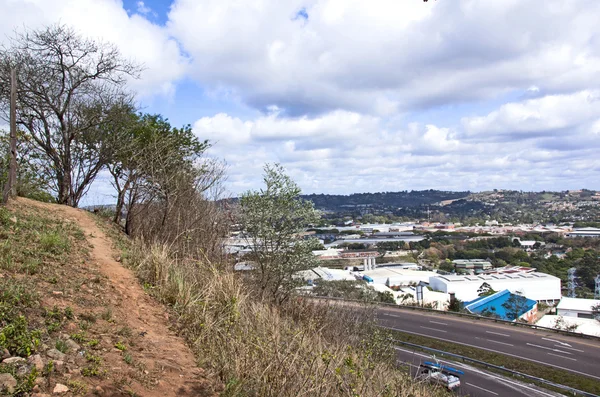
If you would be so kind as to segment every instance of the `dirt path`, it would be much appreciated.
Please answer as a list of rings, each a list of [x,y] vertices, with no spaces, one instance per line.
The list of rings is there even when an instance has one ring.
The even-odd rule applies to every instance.
[[[100,271],[114,288],[115,296],[110,297],[115,303],[114,316],[121,322],[126,324],[135,334],[143,336],[142,356],[151,369],[163,373],[157,384],[149,389],[145,389],[138,395],[153,397],[184,396],[212,396],[210,384],[203,375],[203,371],[196,366],[194,356],[181,337],[176,336],[168,327],[168,315],[163,306],[147,294],[140,285],[131,270],[125,268],[114,259],[120,256],[113,248],[110,240],[98,226],[90,213],[72,207],[35,202],[27,200],[28,204],[53,212],[76,222],[84,232],[87,239],[93,247],[91,251],[91,261],[98,265]]]

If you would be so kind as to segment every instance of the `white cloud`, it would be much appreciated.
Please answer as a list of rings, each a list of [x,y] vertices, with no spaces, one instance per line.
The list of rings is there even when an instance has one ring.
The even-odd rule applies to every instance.
[[[171,9],[168,26],[194,59],[192,74],[206,85],[233,89],[249,104],[261,109],[274,104],[294,115],[343,109],[356,112],[389,115],[400,110],[420,108],[455,102],[496,98],[509,91],[524,92],[531,87],[549,94],[600,87],[600,41],[595,34],[600,8],[599,1],[585,0],[573,4],[558,0],[545,1],[543,7],[534,1],[497,0],[466,0],[429,2],[384,0],[364,1],[319,0],[301,1],[256,0],[241,2],[214,0],[176,0]],[[302,7],[307,11],[308,19],[293,18]]]
[[[498,110],[494,111],[483,117],[473,117],[463,118],[462,123],[467,133],[489,139],[496,135],[509,135],[514,139],[534,137],[542,135],[551,136],[557,135],[557,130],[576,129],[582,126],[586,128],[586,132],[590,131],[589,124],[597,120],[600,115],[600,92],[584,90],[573,94],[557,95],[551,95],[522,102],[515,102],[502,105]]]
[[[138,13],[145,15],[150,13],[153,10],[145,5],[144,1],[138,1],[136,4],[137,9]]]
[[[116,43],[124,55],[146,65],[142,80],[131,82],[142,98],[174,99],[175,82],[191,77],[202,84],[201,94],[213,109],[222,104],[245,109],[245,117],[226,107],[199,119],[192,125],[197,135],[217,143],[210,153],[228,161],[230,189],[235,193],[259,186],[264,162],[281,161],[305,190],[316,192],[342,192],[428,188],[477,190],[493,188],[543,189],[585,187],[598,188],[600,136],[600,39],[597,33],[600,3],[594,0],[537,2],[513,0],[457,0],[453,1],[341,0],[174,0],[164,27],[147,20],[152,11],[143,0],[133,2],[134,13],[128,14],[120,0],[0,0],[0,45],[14,28],[38,27],[59,21],[73,26],[84,35]],[[169,108],[181,112],[189,103],[177,103]]]
[[[358,191],[417,189],[434,188],[483,190],[497,188],[548,190],[580,187],[599,188],[600,164],[596,154],[600,146],[600,110],[597,92],[585,90],[572,94],[552,95],[505,104],[486,115],[466,118],[455,128],[406,121],[402,118],[377,117],[353,112],[336,110],[315,116],[286,117],[278,111],[248,119],[244,119],[223,113],[199,119],[194,125],[194,131],[200,137],[218,141],[211,154],[228,160],[230,173],[230,188],[234,194],[261,185],[261,167],[266,162],[279,162],[285,165],[292,176],[307,192],[348,193]],[[526,141],[514,138],[513,134],[521,135]]]
[[[131,81],[131,86],[143,98],[158,94],[165,95],[172,95],[175,88],[175,82],[184,75],[188,66],[188,61],[182,56],[177,42],[169,36],[165,28],[152,23],[139,14],[128,15],[120,0],[28,0],[24,1],[0,0],[0,43],[6,43],[7,37],[12,36],[14,29],[39,28],[52,23],[62,23],[72,26],[84,36],[96,38],[116,44],[124,56],[146,67],[140,80]]]

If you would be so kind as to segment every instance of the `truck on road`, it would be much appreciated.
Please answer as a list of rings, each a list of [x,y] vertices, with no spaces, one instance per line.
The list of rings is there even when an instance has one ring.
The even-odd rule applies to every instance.
[[[451,391],[455,391],[459,389],[461,384],[460,381],[460,376],[465,374],[464,372],[459,370],[442,364],[426,361],[422,364],[420,364],[417,378],[441,385]]]

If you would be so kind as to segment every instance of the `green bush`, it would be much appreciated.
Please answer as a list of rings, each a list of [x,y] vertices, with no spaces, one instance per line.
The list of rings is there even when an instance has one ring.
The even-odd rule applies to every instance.
[[[0,347],[6,348],[11,354],[26,357],[30,356],[40,344],[40,332],[35,330],[31,332],[28,328],[28,323],[24,316],[19,316],[15,318],[0,330]]]
[[[10,223],[10,213],[6,208],[2,207],[0,207],[0,225],[3,226],[8,226]]]
[[[52,232],[47,232],[42,234],[40,238],[40,243],[43,250],[49,253],[54,254],[59,254],[70,251],[70,244],[68,238],[64,235],[60,233],[54,231]]]
[[[27,285],[10,278],[0,279],[0,327],[11,321],[19,312],[20,308],[30,307],[35,303],[37,299],[34,293],[33,294]]]

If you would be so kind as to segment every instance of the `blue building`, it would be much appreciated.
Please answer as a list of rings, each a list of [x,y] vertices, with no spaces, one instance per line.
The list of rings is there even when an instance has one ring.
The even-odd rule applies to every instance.
[[[476,314],[495,317],[505,320],[512,321],[517,320],[514,317],[514,313],[508,313],[507,308],[503,306],[511,297],[514,297],[519,303],[515,305],[519,312],[518,318],[523,318],[529,322],[533,322],[537,313],[537,301],[521,297],[517,298],[518,295],[513,294],[507,289],[488,296],[482,296],[470,302],[465,302],[465,309],[471,313]]]

